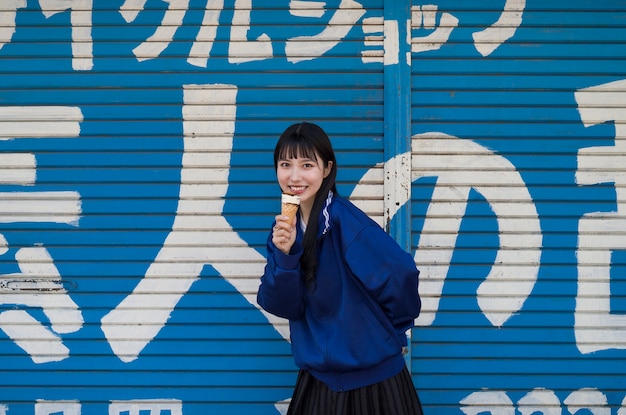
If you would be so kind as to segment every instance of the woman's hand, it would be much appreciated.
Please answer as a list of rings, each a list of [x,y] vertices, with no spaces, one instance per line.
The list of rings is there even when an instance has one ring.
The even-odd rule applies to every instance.
[[[276,223],[273,229],[272,241],[277,248],[285,254],[288,255],[296,239],[296,225],[297,219],[295,216],[291,224],[287,222],[289,217],[281,215],[275,216]]]

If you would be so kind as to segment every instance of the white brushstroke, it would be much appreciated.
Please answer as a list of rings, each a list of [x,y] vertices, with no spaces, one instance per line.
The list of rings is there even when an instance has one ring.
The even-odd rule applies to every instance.
[[[82,211],[80,193],[71,191],[56,191],[52,192],[0,192],[0,223],[15,223],[19,222],[36,223],[62,223],[74,226],[78,226]]]
[[[302,17],[319,18],[323,16],[326,3],[322,1],[313,1],[291,0],[289,4],[289,11],[291,15],[298,17]]]
[[[80,122],[84,119],[79,107],[47,106],[11,106],[9,107],[0,107],[0,140],[11,140],[17,138],[54,138],[77,137],[80,133]],[[81,206],[80,195],[73,191],[60,191],[56,192],[6,192],[0,193],[0,223],[29,222],[39,222],[64,223],[76,226],[81,216]],[[0,172],[0,183],[27,186],[33,185],[36,180],[36,161],[33,154],[21,153],[5,153],[0,156],[1,165]]]
[[[579,149],[577,161],[576,181],[578,185],[593,185],[601,183],[614,183],[617,206],[617,210],[613,212],[594,212],[585,214],[579,221],[577,254],[578,266],[578,291],[576,300],[575,321],[574,329],[578,348],[583,354],[610,349],[626,349],[626,316],[611,312],[611,256],[614,251],[626,250],[626,242],[624,235],[626,227],[626,175],[623,171],[626,133],[626,80],[622,80],[579,90],[575,94],[581,119],[586,127],[612,121],[615,129],[615,141],[613,146],[598,146]]]
[[[249,41],[247,35],[250,29],[250,17],[252,5],[252,0],[236,0],[234,13],[231,27],[229,48],[228,50],[229,62],[238,64],[251,61],[268,59],[273,56],[273,52],[271,40],[267,34],[263,33],[254,41]]]
[[[83,325],[82,314],[76,304],[69,296],[61,282],[60,274],[48,252],[43,246],[20,248],[14,255],[21,273],[0,275],[0,304],[8,304],[18,307],[41,308],[50,323],[50,328],[35,320],[27,311],[17,309],[0,312],[0,328],[20,347],[27,352],[35,363],[42,363],[63,360],[69,356],[69,350],[63,344],[57,333],[68,333],[78,331]],[[81,213],[80,194],[72,191],[53,192],[0,192],[0,223],[27,222],[65,223],[77,226]],[[77,107],[34,107],[0,107],[1,141],[23,137],[46,138],[79,136],[82,112]],[[33,185],[36,180],[36,164],[34,155],[19,153],[15,154],[5,153],[0,158],[3,167],[0,171],[0,183],[27,186]],[[9,246],[6,238],[0,234],[0,254],[7,254]]]
[[[276,409],[279,413],[281,415],[286,415],[292,398],[288,398],[288,399],[281,401],[278,402],[274,405]]]
[[[183,402],[176,399],[147,399],[143,400],[112,401],[109,407],[108,415],[139,415],[143,414],[156,415],[160,414],[181,415],[183,414]]]
[[[265,262],[264,257],[246,243],[232,228],[222,214],[226,193],[236,114],[236,101],[237,89],[234,85],[185,85],[184,90],[185,104],[183,108],[184,151],[178,207],[172,228],[156,258],[132,293],[113,310],[102,318],[102,329],[114,352],[122,361],[129,362],[136,359],[145,346],[155,337],[168,320],[177,303],[197,279],[205,265],[211,265],[244,296],[248,302],[256,307],[256,289],[250,292],[248,279],[242,277],[242,266],[245,274],[255,277],[257,287]],[[210,148],[208,137],[225,140],[229,145],[224,148],[220,163],[215,162],[216,153],[205,151],[195,154],[189,152],[188,148],[201,149],[203,144]],[[278,330],[285,326],[284,321],[261,310]],[[237,254],[222,247],[237,247]],[[288,332],[281,331],[281,335],[288,339]],[[214,237],[219,230],[219,238]]]
[[[477,415],[483,413],[488,413],[491,415],[515,415],[515,409],[512,402],[505,392],[499,391],[490,391],[486,390],[472,393],[460,401],[461,406],[460,408],[463,413],[467,415]]]
[[[16,23],[17,9],[24,8],[26,7],[26,0],[3,0],[2,9],[0,13],[0,49],[2,49],[4,45],[10,43],[16,28]]]
[[[561,415],[562,413],[560,400],[552,390],[537,388],[522,397],[518,402],[518,411],[523,415],[531,415],[539,413],[546,415]]]
[[[436,28],[436,16],[438,9],[437,5],[424,5],[420,6],[411,6],[414,7],[420,8],[421,12],[422,25],[424,29],[431,30]]]
[[[129,23],[133,22],[136,18],[138,16],[139,12],[143,10],[147,1],[148,0],[125,0],[124,4],[120,8],[120,13],[126,22]]]
[[[607,397],[601,392],[593,388],[582,388],[571,393],[564,401],[564,402],[569,413],[573,415],[582,409],[586,409],[593,415],[611,415],[611,409],[608,405]]]
[[[296,63],[303,61],[310,60],[323,55],[338,44],[342,40],[365,13],[361,4],[353,0],[342,0],[337,10],[328,23],[325,29],[317,35],[311,36],[301,36],[288,39],[286,44],[285,51],[289,62]]]
[[[412,145],[413,181],[423,177],[438,177],[415,256],[417,262],[422,264],[424,276],[420,285],[429,292],[438,294],[423,298],[423,313],[417,320],[418,324],[425,325],[432,324],[455,246],[457,233],[439,229],[440,217],[446,217],[454,220],[454,228],[458,231],[462,214],[460,206],[467,203],[470,189],[474,189],[486,199],[495,215],[498,225],[500,245],[490,272],[476,292],[480,309],[494,326],[501,326],[521,307],[530,294],[537,278],[541,254],[542,236],[538,214],[532,199],[521,176],[509,161],[474,142],[439,133],[427,133],[413,136]],[[519,220],[510,220],[509,200],[515,200],[515,216],[525,218],[523,229],[519,227]],[[447,151],[441,155],[428,154],[428,149],[433,143],[447,147]],[[473,166],[480,166],[481,170],[457,171],[459,165],[469,169]],[[470,181],[470,185],[458,185]],[[431,258],[436,252],[437,258]]]
[[[413,182],[423,177],[437,177],[437,181],[426,216],[415,258],[422,272],[420,279],[420,292],[422,296],[422,313],[416,321],[418,325],[427,326],[433,323],[454,250],[459,228],[464,215],[470,190],[474,189],[485,198],[496,216],[499,229],[500,246],[490,272],[477,291],[478,305],[492,325],[500,326],[520,309],[534,287],[538,273],[541,252],[542,238],[538,214],[523,180],[512,164],[508,160],[469,140],[463,140],[441,133],[427,133],[413,136],[412,147]],[[387,220],[391,220],[408,199],[398,199],[395,204],[386,204]],[[373,181],[378,172],[372,168],[362,178],[352,194],[351,198],[361,193],[360,184]],[[406,163],[408,153],[391,158],[386,164]],[[510,209],[510,200],[516,200],[514,213]],[[471,166],[480,166],[483,171],[471,170]],[[458,166],[467,167],[468,171],[458,171]],[[437,152],[432,151],[432,147],[437,147]]]
[[[399,26],[397,20],[384,20],[384,65],[395,65],[399,63],[399,55],[400,51],[399,38]]]
[[[49,106],[10,106],[8,107],[0,107],[0,140],[11,140],[17,138],[36,138],[77,137],[80,132],[80,123],[83,119],[82,110],[77,107]]]
[[[69,356],[69,349],[62,342],[59,337],[44,327],[24,310],[9,310],[0,313],[0,329],[10,338],[14,341],[16,345],[27,352],[34,363],[45,363],[64,360]]]
[[[35,415],[81,415],[81,405],[79,401],[75,400],[61,400],[57,401],[43,400],[38,400],[35,404]]]
[[[620,408],[618,410],[616,415],[626,415],[626,395],[622,400]]]
[[[16,254],[16,258],[21,272],[17,273],[0,275],[0,304],[8,304],[42,309],[50,322],[50,330],[37,321],[24,310],[9,310],[0,312],[0,329],[6,333],[17,345],[27,352],[35,363],[42,363],[63,360],[69,356],[69,351],[62,343],[59,337],[54,333],[68,333],[75,332],[82,328],[83,318],[78,306],[70,297],[60,281],[61,277],[49,254],[45,248],[41,247],[20,248]]]
[[[474,45],[478,52],[483,56],[487,56],[509,39],[513,37],[515,33],[522,23],[522,18],[526,3],[526,0],[507,0],[505,4],[503,12],[495,23],[483,30],[472,34],[475,43]]]
[[[384,30],[384,19],[381,17],[369,17],[363,19],[361,25],[364,35],[364,45],[372,49],[368,49],[361,51],[362,61],[364,63],[384,63],[384,43],[385,39]]]
[[[92,11],[93,7],[92,0],[38,0],[45,18],[47,18],[70,9],[71,34],[72,40],[71,48],[72,50],[72,66],[74,70],[91,70],[93,67],[93,42],[91,33],[92,29]]]
[[[207,68],[208,60],[216,38],[219,25],[219,18],[224,5],[224,0],[208,0],[203,18],[202,24],[199,30],[195,40],[191,48],[187,62],[195,66]]]
[[[182,23],[188,7],[189,0],[162,0],[169,5],[159,26],[149,38],[133,49],[133,52],[139,62],[158,57],[169,45],[173,40],[175,34]]]
[[[458,19],[450,13],[443,13],[440,19],[439,25],[433,32],[426,36],[420,37],[411,37],[412,52],[417,53],[428,51],[437,50],[441,48],[448,40],[452,32],[458,25]],[[436,10],[436,6],[429,7],[427,6],[412,6],[412,19],[411,26],[414,30],[423,27],[426,29],[431,29],[435,27],[434,14]]]
[[[0,153],[0,184],[7,185],[17,185],[26,186],[35,184],[36,174],[36,162],[33,154],[13,153]],[[0,195],[0,201],[2,200]]]

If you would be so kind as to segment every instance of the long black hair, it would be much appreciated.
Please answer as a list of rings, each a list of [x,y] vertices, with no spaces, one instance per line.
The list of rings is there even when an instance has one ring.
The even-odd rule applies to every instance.
[[[318,125],[307,122],[301,122],[290,126],[282,133],[276,145],[274,153],[274,166],[277,170],[279,160],[294,158],[309,158],[323,163],[323,170],[332,162],[329,173],[323,180],[320,188],[315,197],[303,240],[303,254],[300,261],[305,283],[311,289],[315,289],[315,274],[318,266],[316,248],[319,223],[319,216],[330,191],[337,195],[336,184],[337,164],[334,151],[329,138],[325,131]]]

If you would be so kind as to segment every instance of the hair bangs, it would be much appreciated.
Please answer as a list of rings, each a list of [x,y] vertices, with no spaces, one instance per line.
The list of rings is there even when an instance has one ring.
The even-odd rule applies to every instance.
[[[314,143],[310,140],[308,140],[303,136],[299,134],[294,134],[284,141],[278,152],[277,160],[284,160],[302,158],[306,159],[317,160],[318,157],[316,153]]]

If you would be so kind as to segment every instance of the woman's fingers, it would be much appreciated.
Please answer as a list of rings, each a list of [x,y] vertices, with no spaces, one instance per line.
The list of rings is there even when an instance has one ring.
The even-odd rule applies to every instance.
[[[276,215],[276,223],[273,229],[273,233],[272,242],[282,251],[287,254],[288,254],[292,246],[295,241],[295,229],[293,225],[287,222],[288,219],[289,218],[281,215]]]

